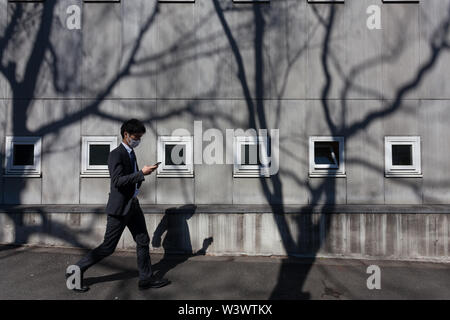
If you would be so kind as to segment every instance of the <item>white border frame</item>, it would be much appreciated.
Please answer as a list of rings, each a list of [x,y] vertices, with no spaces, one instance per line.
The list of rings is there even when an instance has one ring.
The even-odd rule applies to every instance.
[[[81,166],[81,177],[110,177],[108,167],[107,165],[89,165],[89,149],[90,145],[99,145],[110,144],[110,152],[117,147],[118,141],[117,136],[82,136],[82,143]]]
[[[309,136],[309,177],[346,177],[345,164],[345,141],[344,137],[340,136]],[[315,164],[315,142],[335,142],[335,141],[339,143],[339,166]]]
[[[385,177],[423,177],[421,167],[421,149],[420,136],[385,136]],[[392,163],[392,144],[407,145],[412,145],[412,158],[413,164],[409,166],[394,166]]]
[[[193,154],[193,136],[158,136],[158,140],[157,142],[158,148],[157,161],[162,163],[158,166],[157,173],[157,177],[161,178],[168,177],[168,178],[175,177],[194,177]],[[185,165],[165,165],[165,144],[184,144],[186,147],[186,161]]]
[[[268,145],[267,136],[235,136],[233,141],[234,159],[234,163],[233,176],[238,178],[247,177],[270,177],[268,158],[267,149],[268,151]],[[260,158],[263,165],[241,165],[241,146],[244,144],[252,144],[256,145],[258,142],[260,149],[259,147]]]
[[[5,177],[41,177],[41,163],[42,141],[42,137],[11,136],[7,136],[5,140]],[[13,166],[13,144],[34,144],[34,165],[30,166]]]

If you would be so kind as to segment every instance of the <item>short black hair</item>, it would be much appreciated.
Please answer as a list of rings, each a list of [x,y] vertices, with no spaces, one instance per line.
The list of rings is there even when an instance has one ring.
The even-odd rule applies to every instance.
[[[143,123],[137,119],[131,119],[124,122],[121,127],[121,135],[123,139],[124,137],[124,133],[127,132],[131,135],[136,134],[144,134],[146,131],[145,127]]]

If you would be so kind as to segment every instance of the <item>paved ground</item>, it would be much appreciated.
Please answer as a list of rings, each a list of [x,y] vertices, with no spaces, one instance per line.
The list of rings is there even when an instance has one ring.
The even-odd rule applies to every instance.
[[[86,293],[82,294],[69,291],[65,284],[64,273],[67,266],[77,261],[84,252],[80,250],[70,249],[0,246],[0,299],[195,299],[315,299],[450,299],[450,264],[432,263],[328,259],[287,259],[264,257],[218,257],[206,256],[165,258],[161,255],[152,255],[153,269],[164,273],[173,283],[165,288],[138,291],[137,284],[136,258],[134,252],[117,252],[86,272],[85,278],[91,289]],[[381,290],[369,290],[365,284],[369,276],[366,272],[368,265],[378,265],[381,270]]]

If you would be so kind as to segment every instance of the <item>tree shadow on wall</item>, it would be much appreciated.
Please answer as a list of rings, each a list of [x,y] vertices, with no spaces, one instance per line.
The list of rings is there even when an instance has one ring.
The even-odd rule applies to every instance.
[[[267,179],[263,178],[259,179],[267,201],[271,205],[274,221],[277,226],[283,246],[289,258],[282,261],[277,283],[269,297],[271,299],[309,299],[311,294],[305,291],[305,282],[317,257],[320,253],[321,248],[330,246],[329,232],[334,222],[330,213],[334,211],[338,189],[334,178],[328,177],[318,181],[317,185],[307,178],[303,181],[295,176],[295,172],[289,172],[284,169]],[[362,90],[355,83],[356,71],[338,76],[344,78],[345,87],[339,100],[334,104],[331,93],[338,80],[331,71],[332,66],[340,70],[334,51],[331,45],[337,19],[336,15],[339,10],[337,5],[331,4],[324,8],[325,15],[316,5],[311,5],[312,13],[318,21],[324,33],[323,38],[320,42],[320,65],[324,80],[320,94],[320,103],[326,124],[331,136],[344,136],[347,140],[369,127],[372,123],[398,111],[408,93],[416,90],[427,74],[433,67],[442,53],[450,48],[447,38],[449,33],[450,13],[435,31],[428,44],[431,50],[431,56],[424,61],[416,71],[414,76],[397,88],[393,100],[383,99],[381,94],[372,90],[365,90],[374,95],[374,99],[383,102],[383,108],[370,113],[358,121],[348,124],[344,121],[340,126],[333,117],[333,105],[342,105],[342,112],[345,120],[345,109],[350,83],[353,89]],[[234,32],[226,17],[226,12],[233,10],[224,7],[220,0],[213,0],[217,15],[227,38],[237,67],[237,75],[248,110],[248,121],[247,128],[256,129],[270,129],[266,112],[265,100],[266,84],[264,80],[267,76],[264,68],[268,62],[264,41],[269,19],[268,8],[255,3],[246,9],[253,14],[253,56],[249,66],[239,42],[239,34]],[[304,185],[309,192],[308,205],[299,209],[299,214],[291,217],[285,213],[283,189],[280,173],[289,173],[299,185]],[[336,290],[326,284],[322,296],[340,297]],[[382,56],[378,59],[362,62],[361,68],[373,67],[374,62],[381,63],[387,59]],[[292,264],[293,260],[292,256],[308,257],[303,264]],[[254,69],[254,79],[249,78],[247,69]],[[329,205],[327,209],[316,208],[323,202]],[[382,168],[373,168],[368,164],[364,163],[367,167],[382,173]],[[298,230],[298,236],[290,230],[291,226]],[[281,128],[278,121],[273,128]],[[277,95],[283,97],[283,91]],[[252,95],[252,87],[256,88]],[[337,288],[337,283],[332,284]],[[330,278],[327,282],[334,280]]]

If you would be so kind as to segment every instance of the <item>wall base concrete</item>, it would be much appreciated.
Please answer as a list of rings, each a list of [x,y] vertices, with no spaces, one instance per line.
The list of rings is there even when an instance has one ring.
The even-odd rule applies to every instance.
[[[367,205],[306,206],[302,207],[286,206],[198,206],[193,210],[187,207],[151,206],[142,205],[151,241],[151,251],[157,253],[169,252],[174,253],[194,253],[206,247],[206,254],[217,255],[246,255],[319,257],[370,259],[440,261],[449,262],[450,205],[405,206]],[[101,206],[21,206],[0,206],[0,243],[66,247],[92,248],[100,244],[103,238],[106,224],[106,217]],[[135,243],[129,231],[125,231],[116,249],[131,250],[135,249]]]

